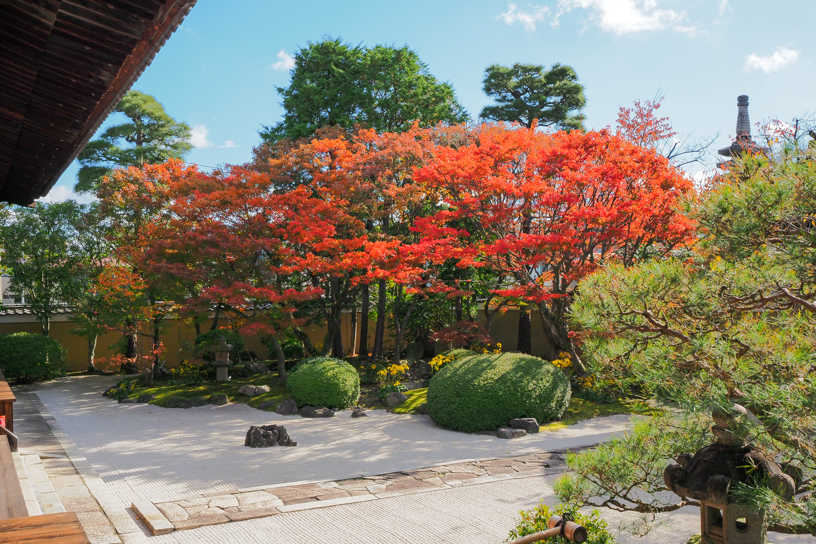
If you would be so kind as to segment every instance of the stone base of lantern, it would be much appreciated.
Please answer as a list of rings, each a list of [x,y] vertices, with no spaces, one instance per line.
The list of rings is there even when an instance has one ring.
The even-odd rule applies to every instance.
[[[224,382],[229,380],[228,371],[228,366],[217,366],[216,369],[216,382]]]
[[[767,532],[765,526],[765,513],[756,511],[743,505],[733,504],[718,504],[701,501],[701,544],[768,544]]]

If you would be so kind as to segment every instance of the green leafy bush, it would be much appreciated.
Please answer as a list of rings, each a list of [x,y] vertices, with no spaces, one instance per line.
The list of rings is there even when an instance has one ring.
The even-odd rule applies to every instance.
[[[343,409],[354,405],[358,400],[360,393],[360,380],[356,369],[347,362],[329,357],[314,357],[300,362],[289,375],[287,382],[287,386],[298,405],[320,405],[335,409]]]
[[[220,338],[223,336],[227,344],[231,344],[230,355],[230,360],[236,362],[240,359],[240,354],[245,350],[245,344],[243,339],[239,334],[227,329],[218,329],[209,331],[198,336],[195,340],[195,349],[197,355],[206,361],[211,362],[215,361],[215,352],[213,348],[220,343]]]
[[[435,423],[441,427],[464,432],[473,432],[507,426],[512,418],[533,417],[541,424],[559,418],[568,407],[570,396],[569,383],[563,373],[550,363],[534,356],[516,353],[476,355],[462,358],[447,364],[431,379],[428,390],[428,402],[429,414]]]
[[[588,534],[585,544],[615,544],[615,538],[609,533],[607,521],[602,519],[598,510],[594,508],[589,515],[584,514],[573,505],[559,504],[551,508],[542,502],[536,509],[520,512],[520,518],[515,529],[510,532],[507,541],[513,540],[523,536],[534,534],[548,529],[548,519],[554,515],[562,517],[567,513],[577,523],[585,527]],[[568,540],[559,536],[548,540],[548,542],[567,544]]]
[[[41,335],[21,332],[0,336],[0,368],[8,381],[16,383],[30,383],[47,380],[66,375],[65,349],[55,339]]]

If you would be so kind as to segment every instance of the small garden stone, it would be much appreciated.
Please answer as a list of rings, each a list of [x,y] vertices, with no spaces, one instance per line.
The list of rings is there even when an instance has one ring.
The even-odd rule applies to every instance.
[[[419,405],[415,411],[418,414],[423,415],[427,415],[428,413],[428,407],[427,402],[423,402],[423,403]]]
[[[226,405],[229,403],[228,398],[226,394],[214,394],[209,397],[209,403],[215,405]]]
[[[269,373],[269,369],[265,364],[257,362],[246,364],[245,367],[251,375],[261,374],[265,374]]]
[[[134,398],[127,398],[121,397],[123,398],[119,398],[118,402],[121,403],[137,403],[138,401],[138,399]]]
[[[352,412],[351,417],[353,418],[368,417],[368,416],[363,409],[357,408]]]
[[[138,397],[138,402],[141,403],[148,403],[156,399],[156,395],[152,394],[143,394]]]
[[[266,411],[271,408],[276,404],[276,401],[264,401],[260,403],[259,404],[257,409]]]
[[[527,433],[524,429],[508,428],[499,428],[497,432],[497,438],[509,439],[524,437]]]
[[[283,426],[271,425],[265,425],[263,426],[251,426],[247,433],[245,441],[245,446],[255,448],[277,446],[296,446],[298,442],[292,441],[286,430]]]
[[[540,429],[540,426],[535,418],[518,418],[510,420],[510,427],[517,429],[524,429],[527,433],[532,434],[538,433]]]
[[[270,387],[266,385],[255,385],[247,384],[238,389],[238,393],[244,395],[248,396],[253,397],[266,393],[270,392]]]
[[[286,399],[281,402],[276,409],[276,413],[282,415],[295,415],[298,411],[298,406],[296,400],[289,398],[291,399]]]
[[[386,397],[385,402],[388,407],[395,407],[402,403],[406,401],[408,397],[404,393],[398,392],[390,392]]]
[[[302,417],[311,418],[316,418],[333,417],[336,413],[330,409],[326,408],[322,406],[305,406],[301,408],[300,413]]]
[[[209,404],[209,399],[208,399],[204,397],[196,397],[192,399],[190,399],[192,408],[193,407],[199,407],[204,406]]]

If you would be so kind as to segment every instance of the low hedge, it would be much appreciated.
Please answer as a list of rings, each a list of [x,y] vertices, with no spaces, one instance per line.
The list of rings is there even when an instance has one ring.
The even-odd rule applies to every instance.
[[[360,380],[357,370],[347,362],[329,357],[314,357],[300,362],[289,375],[287,382],[287,387],[298,405],[320,405],[334,409],[343,409],[355,405],[360,395]]]
[[[516,353],[474,355],[458,359],[444,366],[430,381],[427,400],[430,418],[441,427],[464,432],[474,432],[507,426],[512,418],[535,417],[541,425],[558,418],[566,411],[570,398],[569,382],[562,372],[550,363],[534,356]]]
[[[7,335],[0,335],[0,368],[9,382],[20,383],[31,383],[55,378],[66,374],[66,350],[54,339],[43,335],[21,332]]]

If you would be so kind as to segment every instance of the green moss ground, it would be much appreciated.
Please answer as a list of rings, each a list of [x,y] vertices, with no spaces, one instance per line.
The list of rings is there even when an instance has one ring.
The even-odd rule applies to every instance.
[[[423,403],[427,401],[427,388],[420,388],[404,392],[408,398],[408,399],[404,402],[393,409],[393,412],[402,414],[413,413]]]
[[[156,394],[156,399],[150,403],[160,406],[165,406],[169,398],[174,397],[189,398],[200,397],[208,397],[214,394],[226,394],[230,402],[247,404],[257,408],[258,404],[265,401],[275,401],[280,402],[291,396],[285,386],[279,384],[276,372],[244,378],[233,378],[228,382],[208,382],[196,384],[178,384],[173,385],[166,383],[156,382],[153,387],[145,387],[143,380],[139,377],[139,384],[130,396],[135,397],[144,394]],[[262,385],[270,385],[270,392],[251,398],[244,395],[238,394],[238,389],[245,384]],[[269,409],[275,409],[275,405]]]

